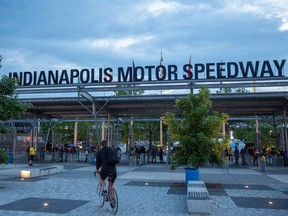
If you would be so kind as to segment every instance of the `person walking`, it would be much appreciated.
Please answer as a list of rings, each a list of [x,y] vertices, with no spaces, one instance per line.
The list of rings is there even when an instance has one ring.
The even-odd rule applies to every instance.
[[[105,181],[108,176],[108,175],[112,175],[112,180],[111,178],[112,183],[114,183],[116,178],[117,178],[117,173],[116,164],[114,165],[109,165],[107,164],[108,158],[107,154],[109,153],[108,151],[107,142],[106,140],[102,140],[100,146],[101,149],[97,152],[96,159],[96,171],[99,175],[100,173],[100,182],[103,190],[103,194],[106,193],[107,193]]]
[[[33,162],[35,158],[35,150],[33,146],[31,146],[29,150],[29,166],[33,166]]]

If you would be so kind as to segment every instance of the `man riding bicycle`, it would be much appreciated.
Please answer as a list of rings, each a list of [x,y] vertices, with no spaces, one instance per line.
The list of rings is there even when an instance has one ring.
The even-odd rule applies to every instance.
[[[100,145],[101,149],[97,152],[96,161],[96,172],[99,173],[100,173],[100,181],[103,191],[103,193],[107,193],[105,181],[108,175],[112,175],[111,181],[113,184],[116,178],[117,178],[117,174],[116,165],[109,165],[105,162],[107,162],[107,153],[108,149],[107,145],[107,141],[103,140]]]

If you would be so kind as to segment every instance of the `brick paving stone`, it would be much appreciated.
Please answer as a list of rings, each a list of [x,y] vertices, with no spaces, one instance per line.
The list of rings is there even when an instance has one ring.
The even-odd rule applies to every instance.
[[[64,214],[60,214],[18,211],[4,210],[0,210],[0,215],[11,216],[63,216],[74,216],[111,215],[107,202],[102,209],[97,206],[96,193],[96,189],[99,179],[93,176],[94,166],[87,164],[80,165],[76,164],[70,166],[66,163],[63,173],[42,177],[36,181],[17,181],[10,179],[18,176],[21,166],[0,168],[0,206],[31,197],[44,199],[83,200],[87,203]],[[187,213],[186,194],[174,192],[169,194],[172,184],[180,185],[185,182],[179,182],[179,177],[185,172],[180,169],[176,170],[177,176],[165,166],[157,164],[153,170],[154,165],[143,166],[126,175],[129,171],[129,166],[122,166],[118,167],[118,177],[125,176],[116,180],[115,187],[117,191],[119,200],[119,209],[117,215],[133,216],[144,215],[170,216],[175,215],[180,216],[196,215]],[[288,201],[288,195],[284,192],[288,192],[288,185],[282,182],[260,173],[255,174],[256,170],[242,169],[232,170],[231,173],[224,173],[221,169],[202,168],[202,177],[210,183],[231,184],[244,184],[243,179],[250,184],[258,185],[254,190],[249,190],[237,189],[239,186],[234,189],[224,189],[226,195],[219,193],[210,194],[211,202],[211,216],[242,216],[275,215],[284,216],[288,215],[288,210],[256,208],[248,208],[238,207],[233,201],[231,197],[246,198],[270,198],[281,199]],[[149,177],[150,181],[155,183],[151,186],[136,185],[132,186],[127,183],[135,181],[133,174],[137,175],[137,179],[143,182]],[[262,190],[259,185],[270,187],[275,190]],[[230,174],[234,172],[241,177],[239,181]],[[161,184],[163,176],[168,176],[165,183]],[[221,179],[217,183],[217,176],[221,175]],[[138,179],[141,172],[144,179]],[[273,174],[277,173],[277,169],[273,169]],[[57,208],[61,208],[60,204]]]
[[[225,190],[228,195],[228,196],[239,197],[245,197],[266,198],[277,198],[288,199],[288,196],[285,194],[279,191],[261,190],[252,190],[254,191],[248,190],[241,190],[231,189],[227,189]]]

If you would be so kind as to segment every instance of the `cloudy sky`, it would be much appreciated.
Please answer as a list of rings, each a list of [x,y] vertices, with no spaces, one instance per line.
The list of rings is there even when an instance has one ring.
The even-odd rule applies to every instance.
[[[164,64],[171,64],[182,65],[188,62],[190,54],[194,63],[237,61],[286,59],[288,54],[288,0],[165,0],[42,0],[0,0],[0,54],[3,58],[0,76],[10,72],[31,71],[37,70],[82,68],[89,67],[105,67],[131,66],[133,57],[136,65],[159,65],[161,49],[162,49]]]

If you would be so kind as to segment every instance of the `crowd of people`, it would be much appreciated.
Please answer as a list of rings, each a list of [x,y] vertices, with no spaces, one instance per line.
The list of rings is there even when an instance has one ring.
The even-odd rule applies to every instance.
[[[241,148],[241,150],[238,149],[238,145],[237,147],[236,145],[234,151],[232,148],[228,149],[225,150],[225,155],[228,161],[233,162],[237,165],[249,165],[258,166],[258,158],[265,160],[267,165],[276,165],[276,159],[282,159],[282,162],[284,162],[285,153],[282,149],[278,149],[274,147],[272,148],[263,147],[260,152],[256,147],[252,146],[245,146],[245,148]]]
[[[37,156],[35,159],[43,161],[67,162],[69,162],[83,160],[83,156],[84,157],[84,161],[87,162],[91,160],[90,157],[91,153],[96,153],[97,151],[97,147],[93,146],[91,148],[81,149],[71,144],[67,145],[61,144],[50,147],[48,144],[47,147],[41,147],[37,152]],[[28,151],[26,150],[27,155],[28,155]],[[82,155],[86,154],[85,155],[85,156]],[[80,157],[81,154],[81,159]]]
[[[155,163],[159,162],[160,163],[164,163],[164,152],[162,147],[157,147],[153,145],[152,147],[147,149],[143,146],[135,146],[135,150],[134,148],[131,148],[131,156],[136,156],[136,162],[141,164],[141,163],[145,162],[150,163]]]
[[[240,148],[236,145],[234,149],[230,148],[225,150],[224,155],[227,161],[236,165],[243,165],[258,166],[259,158],[264,159],[267,165],[279,165],[284,164],[285,153],[282,149],[273,147],[273,148],[263,147],[260,152],[256,147],[252,146],[245,146],[245,148]],[[63,162],[81,161],[86,162],[92,162],[92,155],[97,152],[97,146],[91,146],[90,148],[82,149],[73,145],[57,145],[52,148],[48,149],[44,147],[41,148],[37,157],[37,159],[50,161]],[[135,145],[136,146],[131,148],[130,156],[135,156],[136,163],[140,165],[144,163],[164,163],[164,151],[162,147],[158,147],[154,145],[150,148],[145,149],[145,146]],[[32,166],[36,157],[34,148],[29,146],[26,150],[29,165]],[[120,148],[118,146],[119,157],[121,158],[122,153]]]

